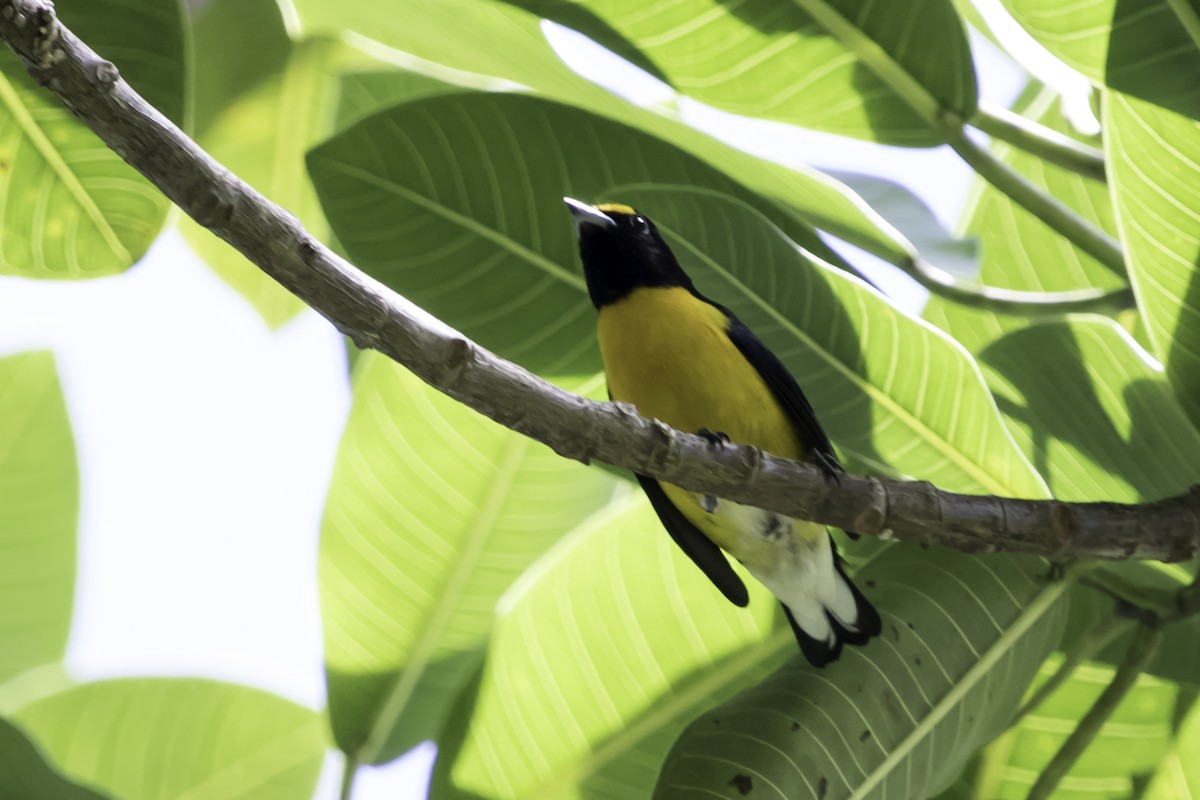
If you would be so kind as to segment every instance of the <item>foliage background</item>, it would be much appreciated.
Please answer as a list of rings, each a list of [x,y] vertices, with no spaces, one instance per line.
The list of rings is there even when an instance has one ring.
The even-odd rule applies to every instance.
[[[648,796],[668,750],[656,797],[707,789],[739,797],[742,775],[789,796],[1021,796],[1112,675],[1132,630],[1096,592],[1044,581],[1035,560],[911,552],[863,541],[848,551],[889,620],[888,635],[825,674],[807,675],[764,595],[744,614],[718,603],[618,479],[560,461],[437,397],[370,353],[354,360],[352,409],[342,344],[324,324],[188,220],[168,219],[166,205],[22,80],[4,56],[4,193],[22,213],[4,215],[0,326],[13,357],[0,362],[3,416],[0,713],[1,796],[162,797],[299,797],[337,793],[335,744],[366,764],[388,761],[427,737],[441,743],[434,796]],[[405,15],[381,14],[377,4],[299,2],[281,18],[274,3],[220,0],[190,21],[167,0],[134,3],[138,25],[116,26],[93,5],[59,1],[62,16],[129,78],[218,157],[373,272],[484,343],[582,393],[603,394],[559,194],[616,195],[653,210],[687,263],[790,361],[853,468],[929,478],[946,488],[1074,499],[1131,499],[1168,495],[1197,480],[1187,279],[1197,205],[1185,177],[1196,162],[1193,84],[1157,77],[1194,74],[1187,3],[1087,3],[1089,38],[1016,0],[1008,10],[1070,64],[1109,88],[1107,156],[1117,204],[1105,187],[997,144],[994,153],[1128,246],[1143,312],[1026,322],[934,298],[923,313],[967,350],[900,314],[844,272],[844,255],[917,310],[915,292],[866,253],[902,264],[913,255],[903,236],[804,163],[897,175],[936,206],[943,224],[897,186],[859,175],[837,174],[936,264],[1008,289],[1119,289],[1128,278],[1045,228],[997,191],[977,182],[966,199],[932,190],[927,175],[959,166],[946,151],[897,150],[726,117],[658,88],[639,96],[665,116],[618,100],[561,68],[532,12],[578,27],[702,101],[823,131],[906,145],[936,143],[941,135],[810,18],[751,2],[695,26],[699,2],[650,15],[615,0],[583,8],[560,2],[409,1]],[[1194,788],[1196,624],[1173,625],[1162,649],[1061,787],[1061,796],[1174,797]],[[939,100],[969,115],[973,101],[950,3],[913,3],[899,20],[865,3],[798,3],[855,14]],[[1104,571],[1108,584],[1152,606],[1188,579],[1190,568],[1133,565]],[[1082,646],[1089,662],[994,745],[1034,673],[1044,679]],[[676,124],[673,108],[742,145],[784,155],[796,173],[766,166]],[[1067,131],[1051,96],[1035,83],[1015,103],[1028,116]],[[918,29],[944,47],[910,48],[888,36]],[[859,245],[831,250],[810,225]],[[1017,87],[988,88],[983,97],[1007,106]],[[376,771],[364,765],[355,797],[368,797]],[[600,61],[603,82],[632,86]],[[981,236],[978,250],[944,230]],[[54,767],[29,759],[32,740]],[[82,285],[32,279],[97,277]],[[829,263],[789,247],[781,232]]]

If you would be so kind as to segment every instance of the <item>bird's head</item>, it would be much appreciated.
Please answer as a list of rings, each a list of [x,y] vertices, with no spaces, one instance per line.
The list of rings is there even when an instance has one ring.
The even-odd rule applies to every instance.
[[[648,287],[682,287],[694,292],[692,282],[683,271],[653,222],[627,205],[615,204],[590,205],[571,198],[563,198],[574,218],[589,295],[597,308],[616,302],[637,288]]]

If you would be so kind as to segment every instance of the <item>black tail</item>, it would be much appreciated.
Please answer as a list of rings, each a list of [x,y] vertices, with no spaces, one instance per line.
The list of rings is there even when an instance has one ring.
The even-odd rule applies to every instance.
[[[841,558],[835,553],[833,557],[836,570],[854,597],[856,615],[852,623],[840,621],[828,608],[823,609],[833,632],[830,640],[822,640],[809,635],[799,626],[787,605],[780,603],[804,656],[813,666],[822,667],[840,657],[843,644],[863,645],[881,632],[881,619],[877,610],[845,573]]]

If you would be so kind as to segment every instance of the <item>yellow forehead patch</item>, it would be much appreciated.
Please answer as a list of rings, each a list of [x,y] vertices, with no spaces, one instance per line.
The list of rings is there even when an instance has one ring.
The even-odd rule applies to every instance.
[[[633,216],[637,216],[637,212],[631,207],[623,204],[606,203],[594,206],[599,210],[607,213],[609,212]]]

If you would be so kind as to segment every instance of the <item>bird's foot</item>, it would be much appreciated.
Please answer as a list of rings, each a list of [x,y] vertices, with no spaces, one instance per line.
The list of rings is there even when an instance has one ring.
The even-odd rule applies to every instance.
[[[714,432],[707,428],[701,428],[695,433],[709,443],[710,447],[719,448],[730,442],[729,436],[722,432]],[[718,505],[718,498],[710,494],[705,494],[700,496],[699,501],[701,506],[705,512],[711,514],[716,512]]]
[[[840,485],[840,476],[844,471],[836,457],[829,453],[818,451],[813,454],[812,460],[821,470],[827,481],[835,484]]]
[[[721,447],[731,441],[728,435],[722,432],[714,432],[707,428],[700,428],[695,434],[705,439],[713,448]]]

